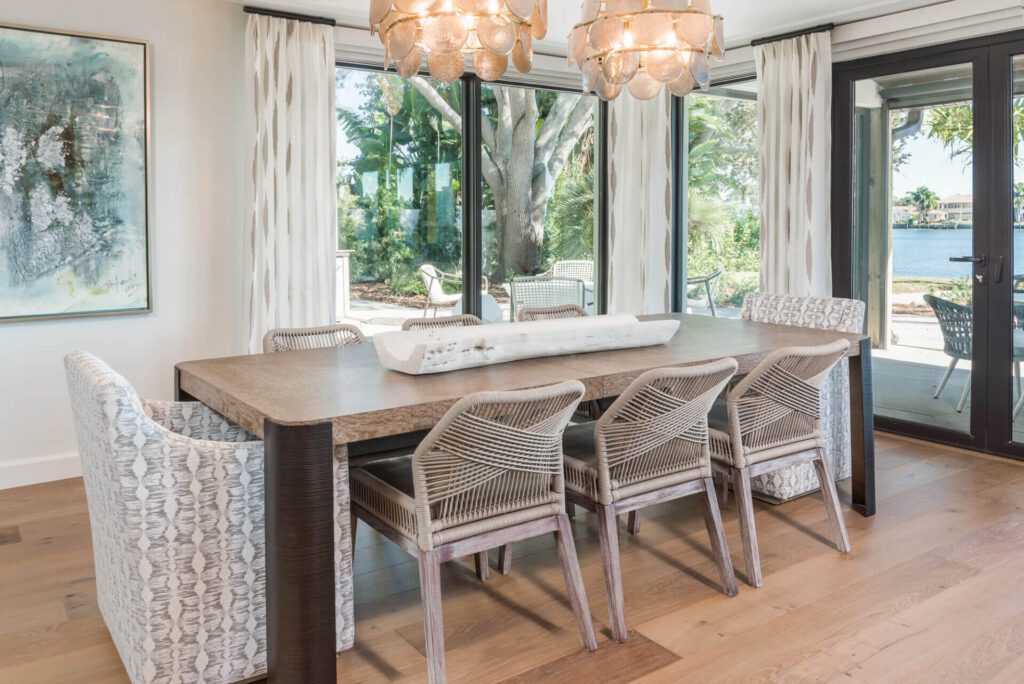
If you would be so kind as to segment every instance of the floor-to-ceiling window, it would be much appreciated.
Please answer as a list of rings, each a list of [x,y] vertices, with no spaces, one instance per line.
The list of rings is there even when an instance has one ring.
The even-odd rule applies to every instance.
[[[483,202],[483,272],[491,284],[491,298],[484,298],[484,314],[490,307],[494,317],[512,321],[522,309],[575,304],[594,314],[599,276],[595,251],[598,222],[596,197],[599,191],[595,144],[598,127],[598,98],[575,93],[487,84],[482,88]]]
[[[510,321],[524,308],[573,303],[596,314],[601,272],[598,251],[600,229],[599,103],[595,97],[564,91],[461,80],[446,85],[422,75],[408,80],[386,72],[341,66],[337,69],[339,262],[344,261],[349,287],[340,289],[345,319],[359,324],[368,334],[395,329],[409,318],[444,316],[476,310],[487,322]],[[473,178],[463,178],[466,149],[478,143],[481,163]],[[482,207],[476,220],[463,214],[468,189],[479,188]],[[463,112],[468,86],[479,87],[480,112]],[[480,256],[465,253],[464,226],[473,226]],[[464,285],[465,273],[480,274],[479,289]]]
[[[340,68],[336,72],[338,124],[338,206],[340,258],[348,258],[350,282],[348,317],[361,323],[369,333],[400,327],[403,321],[413,316],[444,314],[461,309],[462,237],[462,164],[462,83],[442,84],[422,76],[409,81],[385,72]]]
[[[686,252],[686,307],[691,313],[737,317],[745,295],[758,290],[760,266],[759,172],[757,126],[757,85],[753,80],[694,93],[685,98],[685,128],[687,139],[685,182]]]

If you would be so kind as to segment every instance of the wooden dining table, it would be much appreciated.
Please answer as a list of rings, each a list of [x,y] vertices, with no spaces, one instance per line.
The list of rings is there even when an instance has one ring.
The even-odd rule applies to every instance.
[[[682,325],[669,344],[645,348],[533,359],[435,375],[410,376],[382,368],[371,343],[331,349],[246,356],[179,363],[174,370],[177,399],[200,401],[265,440],[265,479],[268,681],[295,684],[333,684],[336,680],[334,526],[336,507],[349,501],[336,501],[333,471],[335,459],[371,444],[383,445],[430,429],[459,398],[478,391],[527,389],[568,380],[583,382],[587,401],[617,396],[642,373],[655,368],[691,365],[733,356],[741,373],[749,372],[768,354],[782,347],[824,344],[840,338],[849,340],[851,416],[853,456],[852,505],[863,516],[875,515],[873,415],[870,338],[861,335],[675,313],[646,319],[678,318]]]

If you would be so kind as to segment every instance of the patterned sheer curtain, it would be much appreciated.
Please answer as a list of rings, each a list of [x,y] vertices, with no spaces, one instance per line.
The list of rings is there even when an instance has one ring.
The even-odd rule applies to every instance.
[[[805,296],[831,296],[831,225],[830,221],[832,56],[830,32],[819,32],[770,43],[754,48],[759,89],[758,114],[761,165],[760,186],[762,266],[761,273],[761,292]]]
[[[246,33],[248,125],[251,146],[247,162],[246,237],[248,292],[249,349],[253,354],[262,351],[262,337],[271,328],[323,326],[334,321],[334,260],[337,243],[337,215],[335,191],[336,137],[333,29],[328,26],[250,14]]]
[[[642,102],[630,96],[619,97],[609,106],[610,201],[609,252],[610,262],[609,285],[609,313],[656,314],[671,311],[671,291],[671,124],[670,96],[665,89],[656,99]]]

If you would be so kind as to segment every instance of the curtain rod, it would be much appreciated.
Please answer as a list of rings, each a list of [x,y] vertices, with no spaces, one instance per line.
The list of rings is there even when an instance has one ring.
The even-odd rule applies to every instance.
[[[831,31],[835,28],[835,24],[829,23],[811,28],[793,31],[773,36],[755,39],[750,42],[750,46],[753,47],[778,41],[796,38],[816,33]]]
[[[298,21],[331,26],[336,26],[336,21],[330,18],[313,16],[283,11],[274,10],[251,6],[243,6],[244,13]]]

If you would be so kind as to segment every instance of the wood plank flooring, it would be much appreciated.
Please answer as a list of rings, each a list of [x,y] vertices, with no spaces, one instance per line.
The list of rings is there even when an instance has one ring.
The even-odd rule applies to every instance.
[[[470,559],[442,569],[448,673],[451,682],[829,682],[1021,682],[1024,664],[1024,465],[880,434],[878,444],[879,516],[869,520],[845,511],[854,553],[844,557],[831,548],[827,515],[818,494],[777,507],[755,503],[765,582],[757,591],[742,583],[738,598],[721,595],[711,551],[696,498],[647,510],[639,537],[620,532],[629,642],[610,642],[595,520],[581,509],[572,524],[600,644],[597,653],[584,652],[571,614],[552,538],[539,539],[516,545],[512,575],[478,583]],[[96,605],[87,511],[80,479],[0,492],[0,683],[127,682]],[[339,657],[339,682],[424,682],[426,670],[416,562],[364,526],[360,527],[356,552],[357,648]],[[734,500],[722,512],[734,563],[743,568]],[[848,488],[840,485],[840,496],[848,506]]]

